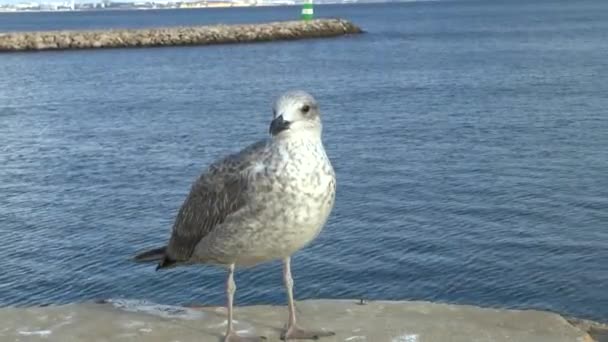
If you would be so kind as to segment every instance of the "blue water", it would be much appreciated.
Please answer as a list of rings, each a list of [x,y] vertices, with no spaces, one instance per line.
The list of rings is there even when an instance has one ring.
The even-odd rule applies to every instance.
[[[462,1],[317,7],[319,16],[344,16],[362,26],[368,34],[333,39],[222,46],[0,54],[0,305],[59,303],[105,298],[140,298],[167,304],[223,304],[224,270],[200,266],[154,272],[154,265],[136,265],[129,260],[138,250],[163,244],[168,237],[172,222],[195,177],[212,160],[266,135],[273,98],[286,89],[303,88],[318,96],[325,117],[325,143],[338,175],[337,204],[319,240],[295,256],[293,264],[297,298],[415,299],[498,307],[544,309],[608,322],[608,1],[583,1]],[[249,22],[296,18],[299,7],[184,11],[168,11],[0,15],[0,30],[127,27],[222,22]],[[237,272],[237,304],[285,303],[278,262]]]

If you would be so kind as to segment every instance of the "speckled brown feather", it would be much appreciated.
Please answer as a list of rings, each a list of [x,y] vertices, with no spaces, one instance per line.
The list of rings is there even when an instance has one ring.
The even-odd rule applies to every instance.
[[[259,141],[238,153],[230,155],[212,164],[205,173],[203,173],[193,185],[190,192],[180,209],[173,226],[172,234],[163,259],[159,264],[158,268],[166,268],[181,262],[188,262],[197,244],[218,225],[225,221],[227,216],[239,209],[246,203],[243,195],[247,189],[246,175],[243,171],[250,167],[252,158],[248,157],[265,147],[266,141]]]

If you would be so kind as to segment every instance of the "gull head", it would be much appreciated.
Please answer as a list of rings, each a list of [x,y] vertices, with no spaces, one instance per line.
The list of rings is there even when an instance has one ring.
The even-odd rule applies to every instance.
[[[302,133],[320,135],[321,131],[321,124],[319,107],[314,97],[306,92],[298,90],[289,91],[280,96],[276,101],[273,108],[273,119],[270,125],[269,132],[273,137],[284,136],[288,136]]]

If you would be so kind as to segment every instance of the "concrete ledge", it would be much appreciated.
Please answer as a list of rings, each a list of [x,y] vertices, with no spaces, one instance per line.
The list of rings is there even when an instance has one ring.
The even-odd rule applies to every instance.
[[[570,323],[558,314],[531,310],[502,310],[460,305],[437,304],[425,302],[377,301],[361,305],[356,300],[309,300],[297,303],[300,323],[303,327],[335,331],[336,336],[325,338],[321,341],[416,342],[530,341],[539,342],[593,342],[593,338],[583,329]],[[218,342],[226,326],[225,309],[216,307],[174,307],[133,300],[111,300],[101,304],[89,303],[29,308],[0,308],[0,341],[135,341],[160,342],[177,341]],[[267,341],[278,341],[280,332],[286,321],[287,309],[283,306],[250,306],[237,308],[235,315],[237,329],[241,334],[262,335],[267,337]]]
[[[310,38],[332,37],[350,34],[362,33],[361,29],[350,22],[342,19],[318,19],[307,22],[303,21],[289,21],[254,24],[201,26],[142,29],[104,30],[88,31],[53,31],[31,32],[0,33],[0,52],[52,50],[103,48],[156,47],[162,46],[199,45],[243,43],[283,40],[292,40]]]

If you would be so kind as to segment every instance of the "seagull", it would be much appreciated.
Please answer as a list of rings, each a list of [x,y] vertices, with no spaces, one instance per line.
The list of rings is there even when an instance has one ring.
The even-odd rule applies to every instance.
[[[331,212],[335,202],[336,180],[334,171],[323,145],[321,115],[317,101],[309,93],[299,90],[293,90],[280,95],[273,107],[273,116],[267,137],[246,147],[238,152],[216,160],[202,173],[192,186],[176,217],[167,246],[146,251],[135,256],[135,262],[158,262],[157,270],[183,265],[202,264],[218,265],[227,268],[226,290],[228,319],[224,342],[259,341],[266,338],[261,336],[241,336],[236,333],[233,323],[233,301],[236,288],[234,273],[237,266],[251,266],[275,260],[283,260],[283,278],[288,300],[288,327],[281,333],[281,339],[314,339],[335,335],[329,331],[314,331],[305,329],[297,325],[293,291],[294,282],[291,273],[291,256],[314,240],[321,231]]]

